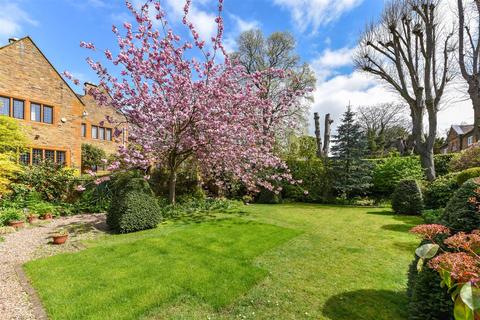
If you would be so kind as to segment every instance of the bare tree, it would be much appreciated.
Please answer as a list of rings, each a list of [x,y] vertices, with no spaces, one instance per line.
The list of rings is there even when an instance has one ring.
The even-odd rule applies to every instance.
[[[270,69],[278,69],[283,70],[292,75],[281,81],[277,81],[269,77],[263,79],[263,87],[267,89],[266,96],[274,101],[278,101],[280,106],[281,98],[279,95],[285,87],[294,90],[303,90],[314,87],[316,81],[314,73],[307,63],[302,64],[299,57],[295,52],[296,42],[294,37],[289,32],[274,32],[266,39],[261,30],[249,30],[241,34],[237,39],[238,49],[232,56],[235,60],[236,58],[246,69],[249,74]],[[274,108],[273,113],[265,117],[264,125],[266,129],[271,130],[271,125],[276,122],[285,124],[289,123],[302,124],[306,127],[306,121],[311,101],[313,101],[311,94],[308,98],[291,105],[291,108],[285,112],[279,108]],[[287,125],[283,128],[273,128],[276,132],[278,137],[285,138],[288,134],[292,134],[292,125]],[[279,118],[285,121],[275,121]],[[300,129],[306,129],[299,125]],[[297,134],[303,130],[297,130]]]
[[[331,125],[333,124],[334,120],[332,119],[330,114],[326,114],[325,119],[325,123],[324,140],[323,153],[325,157],[328,157],[330,152],[331,132]]]
[[[322,158],[323,156],[323,145],[321,136],[320,119],[319,115],[316,111],[314,114],[315,131],[315,135],[316,139],[317,150],[316,154],[318,158]]]
[[[403,140],[407,138],[409,134],[409,127],[408,120],[405,114],[407,106],[403,104],[389,103],[380,104],[371,106],[363,106],[358,108],[357,115],[359,121],[368,138],[369,148],[372,156],[376,155],[383,156],[388,149],[397,147],[399,139]]]
[[[468,85],[468,93],[473,105],[474,113],[474,134],[477,141],[480,140],[480,66],[479,62],[480,54],[480,0],[472,0],[464,7],[464,0],[458,0],[459,28],[459,64],[462,77],[464,78]]]
[[[377,77],[400,95],[410,108],[412,124],[412,133],[415,143],[415,148],[421,159],[421,164],[429,181],[436,179],[433,150],[437,133],[437,116],[446,85],[452,78],[451,66],[452,54],[455,49],[452,45],[452,33],[443,28],[440,23],[439,0],[394,0],[387,4],[380,21],[368,27],[361,39],[355,60],[357,68]],[[428,129],[424,132],[424,117],[428,118]]]

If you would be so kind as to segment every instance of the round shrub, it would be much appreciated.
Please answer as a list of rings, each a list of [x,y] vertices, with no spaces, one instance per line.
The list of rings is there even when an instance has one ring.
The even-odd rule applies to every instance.
[[[389,197],[394,191],[399,182],[405,179],[418,180],[422,180],[424,176],[423,170],[422,170],[419,159],[416,157],[391,157],[376,165],[373,171],[373,192],[378,195]]]
[[[480,214],[479,214],[475,203],[471,203],[474,198],[478,203],[480,200],[480,195],[476,192],[480,186],[478,179],[471,179],[463,184],[457,192],[453,196],[447,205],[443,215],[440,220],[442,224],[450,228],[455,232],[461,232],[459,231],[469,232],[480,228]]]
[[[156,199],[151,195],[137,191],[126,191],[117,203],[112,203],[107,215],[107,222],[110,228],[119,233],[128,233],[143,230],[155,228],[162,219],[161,212]]]
[[[453,303],[447,289],[440,287],[441,279],[437,272],[425,266],[420,273],[417,270],[418,257],[415,257],[409,268],[408,275],[408,285],[407,294],[409,299],[408,310],[410,320],[453,320]]]
[[[451,171],[460,171],[476,167],[480,167],[480,147],[472,147],[465,150],[458,154],[452,159],[450,163],[450,167]]]
[[[466,181],[471,180],[469,179],[480,177],[480,167],[477,167],[473,168],[467,169],[458,174],[457,178],[457,182],[459,186],[463,185]]]
[[[281,194],[277,194],[274,192],[270,191],[266,189],[262,189],[258,194],[256,200],[257,203],[264,204],[278,204],[283,202]]]
[[[421,190],[419,185],[416,180],[404,180],[400,181],[392,196],[392,207],[394,211],[398,214],[415,215],[420,215],[423,208],[423,198]]]
[[[459,187],[457,180],[458,173],[453,173],[438,178],[432,182],[427,184],[424,190],[424,197],[425,207],[429,209],[436,209],[445,208],[448,202],[454,193]]]
[[[442,208],[438,208],[440,209],[430,209],[422,211],[422,217],[426,225],[427,224],[437,224],[444,212],[444,209]]]

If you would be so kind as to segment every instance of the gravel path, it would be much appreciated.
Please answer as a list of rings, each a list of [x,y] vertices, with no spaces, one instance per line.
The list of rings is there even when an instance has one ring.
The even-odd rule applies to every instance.
[[[19,320],[42,319],[42,312],[38,312],[39,304],[35,302],[35,297],[31,297],[22,286],[22,274],[20,266],[30,260],[67,251],[77,251],[83,248],[80,241],[98,236],[106,230],[105,215],[101,214],[91,214],[59,218],[49,222],[41,221],[34,225],[3,236],[4,241],[0,243],[0,319],[10,320],[14,319]],[[69,233],[69,239],[65,245],[55,246],[50,244],[52,234],[60,229],[66,229]]]

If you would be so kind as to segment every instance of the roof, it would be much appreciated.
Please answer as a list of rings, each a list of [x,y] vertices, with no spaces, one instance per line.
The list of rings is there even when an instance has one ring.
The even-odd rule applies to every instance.
[[[463,135],[471,132],[472,130],[473,132],[474,126],[472,125],[452,125],[452,129],[459,135]]]
[[[83,101],[79,98],[77,94],[66,81],[57,70],[54,66],[35,43],[30,37],[31,36],[25,36],[25,37],[9,43],[5,45],[0,47],[0,51],[1,50],[10,46],[12,46],[26,40],[30,40],[31,42],[40,53],[47,62],[62,80],[82,105],[85,105]]]

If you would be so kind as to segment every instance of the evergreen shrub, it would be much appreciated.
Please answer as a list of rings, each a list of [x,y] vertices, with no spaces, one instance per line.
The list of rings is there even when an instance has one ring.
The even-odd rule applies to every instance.
[[[411,215],[420,215],[422,211],[423,207],[423,198],[421,188],[416,180],[401,180],[392,196],[392,207],[394,211],[398,214]]]

